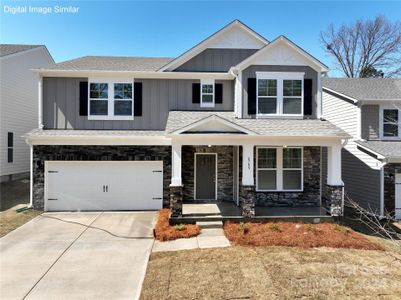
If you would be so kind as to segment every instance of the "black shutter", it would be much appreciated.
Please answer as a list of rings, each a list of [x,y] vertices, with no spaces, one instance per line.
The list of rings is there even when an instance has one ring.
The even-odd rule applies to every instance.
[[[87,116],[88,114],[88,82],[86,81],[82,82],[80,82],[79,99],[79,115],[82,116]]]
[[[313,107],[313,99],[312,84],[312,79],[304,79],[304,115],[312,115]]]
[[[220,84],[215,84],[215,103],[218,104],[222,104],[223,102],[223,84],[222,84],[218,83]]]
[[[200,103],[200,83],[193,83],[192,86],[192,103]]]
[[[248,96],[248,114],[252,115],[256,114],[256,78],[248,78],[248,90],[247,88]]]
[[[142,116],[142,82],[134,82],[134,116]]]

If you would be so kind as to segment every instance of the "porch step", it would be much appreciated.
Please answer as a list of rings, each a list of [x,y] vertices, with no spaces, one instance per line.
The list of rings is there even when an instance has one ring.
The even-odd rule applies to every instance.
[[[223,226],[223,222],[221,221],[198,221],[197,220],[196,225],[199,225],[202,229],[211,228],[222,228]]]
[[[221,213],[210,213],[206,212],[204,213],[187,213],[183,214],[183,216],[188,217],[202,217],[200,218],[205,217],[221,217]]]

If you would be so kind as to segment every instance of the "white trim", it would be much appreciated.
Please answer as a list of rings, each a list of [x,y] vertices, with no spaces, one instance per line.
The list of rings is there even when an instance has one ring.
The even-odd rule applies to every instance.
[[[280,36],[273,41],[262,48],[235,66],[234,68],[239,70],[243,70],[250,66],[255,59],[265,52],[266,52],[276,44],[283,41],[286,45],[294,50],[308,61],[311,63],[311,67],[317,71],[323,72],[327,72],[329,71],[328,67],[319,61],[304,50],[299,47],[294,43],[285,37],[284,36]]]
[[[256,72],[256,80],[257,84],[256,91],[256,117],[275,117],[279,116],[292,117],[302,117],[304,113],[304,77],[305,73],[301,72]],[[283,114],[284,98],[301,98],[301,114]],[[276,80],[276,92],[277,92],[275,96],[259,96],[259,80]],[[284,80],[301,80],[301,96],[284,96]],[[259,113],[259,98],[276,98],[276,114]]]
[[[175,59],[159,69],[158,71],[161,72],[168,70],[172,70],[178,67],[188,61],[195,56],[203,51],[208,48],[208,45],[221,36],[226,32],[232,28],[238,26],[243,29],[247,32],[252,36],[261,42],[262,44],[267,45],[268,41],[259,35],[251,29],[242,23],[238,20],[234,20],[234,21],[230,23],[204,40],[187,51]]]
[[[211,115],[209,116],[194,122],[170,133],[166,136],[173,135],[178,135],[182,133],[190,130],[199,126],[207,123],[211,121],[215,121],[220,122],[224,125],[231,127],[236,130],[240,131],[249,135],[256,135],[256,133],[236,124],[225,119],[217,115]]]
[[[134,120],[134,80],[132,79],[128,80],[123,78],[88,78],[88,104],[87,102],[88,108],[88,120],[92,121],[93,120]],[[132,85],[132,96],[131,100],[125,100],[127,101],[131,101],[132,107],[131,115],[125,116],[114,115],[114,105],[116,100],[119,100],[114,98],[114,85],[121,83],[126,83]],[[98,100],[90,98],[90,87],[91,83],[104,83],[108,85],[108,99],[99,99]],[[108,115],[90,115],[90,101],[104,101],[108,100]]]
[[[318,72],[317,77],[317,93],[316,97],[317,101],[316,108],[316,115],[317,119],[320,119],[322,117],[323,113],[323,101],[322,82],[322,73],[320,72]]]
[[[44,127],[43,122],[43,78],[39,73],[38,76],[38,128],[41,129]]]
[[[213,79],[202,79],[200,83],[200,107],[211,108],[215,107],[215,80]],[[213,90],[212,93],[203,93],[203,85],[211,85]],[[212,102],[208,102],[204,103],[203,100],[203,95],[212,95]]]
[[[214,73],[208,72],[168,72],[146,71],[117,71],[95,70],[63,70],[41,69],[30,69],[34,72],[40,74],[44,77],[71,77],[75,78],[88,77],[98,77],[112,78],[116,77],[130,79],[134,78],[149,79],[191,79],[196,80],[213,78],[217,80],[231,80],[235,78],[235,76],[229,72],[218,72]]]
[[[48,57],[53,63],[55,62],[53,58],[50,54],[46,46],[42,45],[39,46],[34,48],[32,48],[20,51],[10,54],[0,57],[0,61],[5,59],[10,58],[21,55],[39,50],[45,50],[45,52]]]
[[[380,206],[379,204],[380,216],[383,217],[384,215],[384,170],[385,164],[383,164],[380,170]]]
[[[33,146],[31,145],[29,145],[30,149],[30,202],[29,206],[30,208],[33,207]]]
[[[171,181],[171,185],[169,186],[182,186],[182,145],[178,143],[173,143],[171,144],[172,148],[171,150],[172,152],[172,160],[171,165],[172,163],[171,170],[172,168]]]
[[[325,90],[335,94],[342,97],[346,98],[350,100],[355,104],[359,102],[360,101],[356,99],[347,95],[341,93],[337,91],[331,89],[324,86],[322,88],[324,92]]]
[[[362,138],[362,109],[360,105],[357,105],[357,120],[356,124],[357,128],[357,134],[356,138],[357,140],[361,140]]]
[[[194,155],[194,201],[201,200],[212,200],[217,201],[217,190],[218,184],[217,186],[218,178],[218,154],[214,152],[210,152],[204,153],[195,152]],[[196,193],[196,175],[197,155],[215,155],[215,199],[198,199]]]
[[[293,146],[289,147],[277,146],[272,147],[270,146],[257,146],[256,149],[256,191],[259,192],[303,192],[304,188],[304,161],[303,156],[304,151],[302,146]],[[286,149],[301,149],[301,168],[283,168],[283,150]],[[276,170],[276,189],[259,189],[258,184],[259,170]],[[258,160],[259,154],[259,149],[276,149],[276,168],[259,168]],[[301,189],[291,189],[293,190],[283,188],[283,182],[284,184],[283,175],[285,170],[294,170],[301,171]]]
[[[399,107],[398,107],[394,105],[388,104],[386,105],[380,105],[379,112],[379,135],[381,140],[399,140],[401,137],[401,103]],[[398,136],[390,137],[392,136],[384,136],[384,110],[398,110]]]

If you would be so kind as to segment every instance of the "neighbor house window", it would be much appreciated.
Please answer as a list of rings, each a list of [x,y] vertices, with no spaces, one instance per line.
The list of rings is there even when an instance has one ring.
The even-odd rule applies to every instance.
[[[400,136],[400,129],[401,125],[400,118],[400,110],[395,108],[386,108],[382,109],[382,127],[381,129],[383,138],[399,138]]]
[[[14,133],[12,132],[8,132],[7,151],[8,149],[7,153],[8,159],[8,163],[13,163],[14,141]]]
[[[303,81],[304,73],[294,73],[272,72],[257,72],[257,113],[259,116],[284,115],[288,115],[299,116],[303,114]]]
[[[302,148],[298,147],[289,147],[285,148],[279,147],[274,148],[270,147],[259,147],[257,150],[257,191],[302,191],[303,187],[303,159]]]
[[[93,120],[105,120],[109,119],[120,120],[133,120],[133,82],[129,82],[121,80],[90,80],[89,87],[89,115],[88,119]]]
[[[201,83],[201,107],[214,107],[215,102],[214,87],[214,80],[202,80]]]

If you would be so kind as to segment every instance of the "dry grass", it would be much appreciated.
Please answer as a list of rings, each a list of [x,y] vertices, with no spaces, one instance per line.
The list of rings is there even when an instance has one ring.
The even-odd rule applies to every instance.
[[[245,246],[284,246],[308,248],[320,247],[346,248],[372,250],[383,250],[382,246],[369,240],[362,235],[348,228],[334,224],[307,224],[286,222],[268,223],[245,223],[236,224],[227,222],[224,226],[224,231],[226,236],[233,244]]]
[[[163,209],[159,211],[158,218],[155,228],[155,238],[160,241],[164,241],[173,240],[181,238],[188,238],[193,237],[199,235],[201,229],[198,225],[184,224],[180,224],[172,227],[169,223],[170,209]]]
[[[308,249],[293,247],[248,247],[234,246],[228,248],[224,248],[154,253],[151,256],[142,291],[141,299],[334,299],[401,299],[401,255],[395,252],[369,251],[351,249],[319,248]]]
[[[26,205],[18,205],[0,213],[0,237],[5,235],[29,221],[42,213],[42,211],[32,210],[32,209],[18,213],[15,210],[18,208],[25,206]]]

